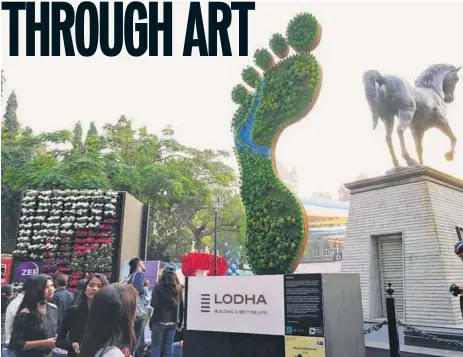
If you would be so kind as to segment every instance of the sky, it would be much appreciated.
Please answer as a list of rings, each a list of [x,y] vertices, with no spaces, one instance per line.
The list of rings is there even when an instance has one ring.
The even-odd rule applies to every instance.
[[[298,12],[310,12],[317,17],[323,28],[322,42],[314,53],[323,70],[323,84],[319,100],[308,117],[284,131],[277,146],[277,159],[288,169],[295,167],[299,178],[299,194],[306,197],[317,191],[336,193],[340,183],[354,181],[361,171],[371,177],[384,174],[392,165],[382,123],[373,132],[371,115],[364,95],[362,77],[364,70],[375,69],[384,74],[396,74],[412,82],[428,66],[436,63],[463,64],[463,48],[461,44],[463,3],[372,3],[256,2],[256,10],[249,15],[249,56],[238,57],[238,20],[236,14],[229,32],[233,57],[200,57],[195,49],[193,57],[182,57],[188,7],[185,1],[173,1],[174,49],[173,57],[149,57],[133,58],[124,53],[114,59],[98,55],[90,58],[76,57],[26,57],[23,52],[17,57],[8,57],[8,18],[2,13],[2,66],[7,78],[4,100],[13,88],[18,96],[20,122],[38,131],[69,129],[80,119],[85,129],[93,120],[99,129],[107,122],[115,123],[122,114],[132,119],[135,127],[147,126],[150,132],[158,133],[169,124],[175,130],[177,139],[184,144],[199,148],[210,148],[232,151],[233,141],[230,125],[236,106],[231,100],[231,89],[241,82],[241,72],[244,67],[253,63],[253,54],[256,49],[268,46],[269,39],[276,31],[285,34],[287,24]],[[448,106],[448,121],[459,139],[454,162],[447,162],[443,156],[450,148],[450,141],[440,132],[432,130],[426,134],[424,142],[424,160],[427,165],[463,180],[463,86],[460,81],[455,93],[455,102]],[[412,136],[408,132],[406,136],[410,153],[416,158]],[[396,134],[393,135],[396,151],[400,156],[400,148]],[[20,40],[25,38],[23,27],[20,31]],[[228,163],[237,168],[233,157]],[[207,16],[207,8],[203,6],[203,15]]]

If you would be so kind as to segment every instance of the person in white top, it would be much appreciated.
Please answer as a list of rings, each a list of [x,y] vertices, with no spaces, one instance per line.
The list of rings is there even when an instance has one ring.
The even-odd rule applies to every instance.
[[[23,285],[20,293],[18,293],[17,297],[12,300],[8,306],[6,310],[5,317],[5,344],[8,345],[10,341],[13,328],[13,323],[18,311],[18,309],[23,300],[26,289],[28,285],[32,278],[29,278]]]

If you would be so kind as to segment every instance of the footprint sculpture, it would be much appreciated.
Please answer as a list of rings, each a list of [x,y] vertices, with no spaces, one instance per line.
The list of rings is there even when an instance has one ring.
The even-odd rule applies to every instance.
[[[246,253],[253,272],[259,275],[292,273],[298,265],[307,244],[308,236],[308,223],[303,205],[278,177],[275,156],[275,149],[279,138],[284,129],[304,118],[314,106],[321,88],[322,78],[321,68],[311,53],[318,45],[321,39],[322,29],[315,17],[307,12],[294,17],[287,26],[286,38],[280,34],[273,35],[269,45],[272,51],[280,60],[277,64],[275,58],[268,49],[258,49],[254,55],[254,64],[263,71],[263,75],[250,65],[242,71],[242,80],[255,91],[250,93],[245,85],[239,84],[232,90],[232,100],[240,105],[233,119],[232,126],[235,144],[235,153],[239,161],[241,181],[241,194],[246,212]],[[289,56],[290,46],[296,53]]]

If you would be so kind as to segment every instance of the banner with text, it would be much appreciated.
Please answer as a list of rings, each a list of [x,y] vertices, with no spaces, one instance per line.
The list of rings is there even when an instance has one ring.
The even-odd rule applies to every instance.
[[[273,335],[285,335],[284,292],[284,275],[279,275],[269,276],[203,277],[188,277],[188,294],[187,329],[192,330]]]

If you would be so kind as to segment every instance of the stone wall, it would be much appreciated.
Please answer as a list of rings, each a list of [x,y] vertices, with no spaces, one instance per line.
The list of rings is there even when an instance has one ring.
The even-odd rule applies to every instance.
[[[359,181],[346,185],[351,191],[352,196],[341,272],[361,273],[362,300],[365,319],[379,318],[382,310],[381,294],[385,293],[379,283],[378,258],[375,238],[382,235],[402,234],[404,263],[404,292],[405,320],[410,323],[458,325],[463,323],[458,300],[449,295],[448,287],[452,282],[463,284],[463,264],[454,254],[453,247],[457,239],[455,226],[463,226],[463,181],[443,174],[427,167],[411,169],[395,174]]]

